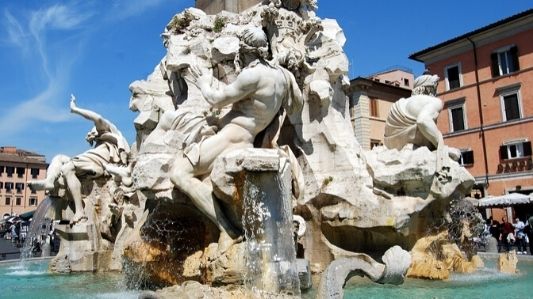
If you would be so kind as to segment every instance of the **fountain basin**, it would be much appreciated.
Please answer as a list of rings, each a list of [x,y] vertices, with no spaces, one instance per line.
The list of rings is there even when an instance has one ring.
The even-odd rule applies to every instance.
[[[474,273],[468,274],[453,274],[447,281],[433,281],[407,278],[401,286],[381,285],[370,282],[365,278],[354,277],[346,284],[345,297],[350,299],[361,298],[435,298],[443,299],[454,298],[528,298],[533,292],[533,259],[519,260],[518,267],[520,273],[516,275],[497,273],[495,259],[485,260],[486,267]],[[32,261],[28,261],[24,267],[17,262],[0,262],[0,286],[3,298],[137,298],[140,292],[127,290],[122,283],[123,275],[118,273],[98,273],[54,274],[47,271],[49,259]],[[303,298],[315,298],[315,294],[313,290],[301,294]]]
[[[485,267],[480,269],[476,272],[468,274],[452,274],[448,280],[440,281],[436,281],[407,278],[403,284],[398,286],[371,284],[367,280],[358,277],[352,279],[347,283],[344,294],[346,299],[367,298],[437,298],[441,299],[464,298],[529,298],[533,292],[533,259],[526,261],[519,261],[518,266],[520,273],[516,275],[500,273],[496,270],[496,259],[485,260]]]
[[[139,291],[126,290],[123,284],[122,274],[118,273],[97,273],[56,274],[48,272],[48,264],[50,259],[29,260],[22,264],[17,261],[13,262],[0,262],[0,282],[1,298],[54,298],[63,299],[77,298],[81,299],[98,298],[116,298],[133,299],[138,297]]]

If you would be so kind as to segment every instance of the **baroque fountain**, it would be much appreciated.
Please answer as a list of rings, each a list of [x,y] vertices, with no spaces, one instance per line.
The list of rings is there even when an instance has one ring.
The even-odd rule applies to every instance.
[[[129,108],[136,113],[136,140],[131,146],[113,123],[96,112],[80,108],[72,95],[70,110],[95,124],[87,136],[91,149],[75,157],[54,156],[45,180],[32,182],[33,187],[49,190],[62,247],[48,267],[53,273],[122,271],[129,288],[161,289],[144,295],[171,298],[177,294],[202,294],[214,298],[243,297],[298,297],[313,286],[317,298],[342,298],[345,281],[354,275],[365,276],[377,283],[400,285],[406,276],[436,279],[446,279],[452,271],[471,272],[481,265],[479,258],[466,245],[477,228],[478,217],[453,212],[465,204],[462,200],[474,183],[473,177],[457,163],[458,151],[445,145],[434,121],[443,104],[435,95],[438,77],[426,74],[416,79],[412,97],[399,100],[393,107],[386,123],[385,145],[364,152],[356,140],[350,119],[348,61],[343,51],[344,35],[336,21],[315,16],[316,0],[288,1],[272,0],[261,3],[237,14],[224,11],[214,16],[194,8],[187,9],[171,18],[162,35],[167,54],[157,64],[149,77],[132,83]]]

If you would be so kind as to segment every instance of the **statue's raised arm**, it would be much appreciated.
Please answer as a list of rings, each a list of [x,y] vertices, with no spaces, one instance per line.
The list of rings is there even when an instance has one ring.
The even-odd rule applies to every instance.
[[[218,90],[211,87],[211,83],[213,79],[213,76],[207,72],[202,70],[196,66],[191,66],[190,69],[192,75],[196,78],[198,87],[202,92],[202,94],[208,103],[215,108],[221,108],[239,101],[245,98],[255,91],[259,80],[258,73],[248,69],[244,69],[235,80],[235,81],[221,89]]]
[[[85,109],[79,108],[76,104],[76,100],[75,96],[71,93],[70,105],[70,109],[72,113],[77,114],[93,122],[98,133],[101,134],[107,132],[111,132],[113,127],[112,123],[104,118],[99,114],[93,111]]]

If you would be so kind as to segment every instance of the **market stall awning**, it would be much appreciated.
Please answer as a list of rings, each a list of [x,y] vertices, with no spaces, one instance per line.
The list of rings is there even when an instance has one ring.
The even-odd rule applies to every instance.
[[[26,221],[33,217],[33,215],[35,211],[35,210],[27,212],[26,212],[19,215],[19,217]]]
[[[478,203],[478,207],[501,206],[508,206],[520,204],[525,204],[532,203],[533,201],[531,196],[518,193],[512,193],[499,196],[491,196],[480,199]]]

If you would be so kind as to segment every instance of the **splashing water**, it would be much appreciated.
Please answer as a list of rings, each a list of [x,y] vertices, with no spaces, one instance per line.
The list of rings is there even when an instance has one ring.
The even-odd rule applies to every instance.
[[[21,253],[21,263],[23,264],[25,260],[33,256],[33,251],[37,243],[41,246],[45,242],[47,237],[50,230],[49,225],[48,225],[50,221],[46,219],[46,215],[52,204],[52,200],[49,196],[41,202],[34,213],[30,226],[27,233]]]
[[[299,281],[295,265],[296,257],[293,240],[292,211],[290,189],[283,186],[282,178],[276,175],[252,172],[247,174],[244,184],[243,213],[242,222],[245,233],[246,242],[245,267],[244,280],[246,289],[250,292],[253,297],[261,297],[262,291],[294,295],[299,295]]]

